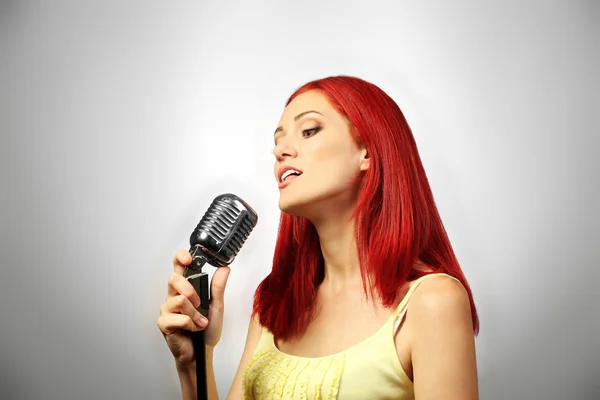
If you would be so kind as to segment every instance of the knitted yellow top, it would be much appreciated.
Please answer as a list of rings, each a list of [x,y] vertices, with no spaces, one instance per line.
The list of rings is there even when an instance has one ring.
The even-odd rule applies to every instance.
[[[414,399],[413,384],[404,371],[399,361],[395,344],[394,337],[407,307],[408,303],[418,284],[429,277],[439,275],[450,275],[436,273],[424,276],[416,280],[386,323],[373,335],[346,350],[327,356],[312,358],[288,355],[277,348],[272,334],[264,327],[252,358],[244,374],[243,389],[245,399],[265,400],[278,399],[301,399],[382,400],[386,399],[403,400]]]

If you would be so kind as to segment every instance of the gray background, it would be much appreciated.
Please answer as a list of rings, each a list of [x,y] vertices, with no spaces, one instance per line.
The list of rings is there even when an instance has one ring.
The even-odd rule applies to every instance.
[[[599,145],[598,60],[600,9],[597,1],[493,2],[440,0],[412,2],[279,2],[167,2],[1,1],[0,8],[0,175],[1,182],[0,395],[3,399],[177,399],[180,392],[172,358],[156,325],[175,251],[188,248],[189,235],[215,195],[234,191],[257,209],[261,221],[234,263],[226,295],[227,312],[223,339],[216,351],[216,371],[221,398],[225,396],[242,352],[254,288],[269,271],[278,221],[278,192],[272,173],[272,136],[287,96],[305,81],[334,74],[356,75],[380,85],[400,104],[412,128],[440,211],[458,257],[473,288],[482,323],[477,345],[481,399],[600,399],[600,314],[598,280],[599,195],[597,149]]]

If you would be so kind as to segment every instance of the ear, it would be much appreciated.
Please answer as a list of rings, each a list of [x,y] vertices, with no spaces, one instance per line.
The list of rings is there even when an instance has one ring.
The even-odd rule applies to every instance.
[[[360,156],[360,170],[362,171],[366,171],[369,169],[370,165],[370,160],[368,151],[364,145],[361,145]]]

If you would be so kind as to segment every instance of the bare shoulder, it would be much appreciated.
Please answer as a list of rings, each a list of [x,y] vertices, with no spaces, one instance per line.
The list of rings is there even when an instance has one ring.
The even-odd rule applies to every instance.
[[[259,321],[260,318],[259,318],[258,314],[252,314],[250,320],[249,329],[254,332],[259,332],[262,330],[262,326]]]
[[[263,328],[259,321],[259,318],[257,314],[253,314],[250,319],[245,348],[244,351],[244,355],[247,356],[252,354],[255,348],[258,343],[262,333]]]
[[[467,291],[460,281],[444,275],[430,277],[421,282],[415,290],[410,302],[410,306],[406,313],[411,313],[411,319],[415,322],[425,322],[443,324],[449,324],[464,323],[472,324],[470,301]]]
[[[464,286],[458,281],[447,276],[440,275],[427,278],[416,287],[407,310],[407,321],[410,325],[409,339],[415,392],[416,397],[424,399],[478,399],[478,386],[473,324],[469,296]]]
[[[244,398],[243,389],[243,380],[246,368],[248,367],[254,351],[260,339],[262,331],[262,327],[259,321],[258,314],[253,314],[250,319],[246,341],[246,343],[235,375],[229,392],[227,398],[229,400],[235,400]]]

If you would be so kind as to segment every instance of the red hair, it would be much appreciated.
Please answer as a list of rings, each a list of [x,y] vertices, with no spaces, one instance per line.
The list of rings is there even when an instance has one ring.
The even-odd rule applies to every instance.
[[[286,106],[299,95],[310,90],[316,90],[324,94],[334,109],[347,119],[354,139],[365,146],[370,158],[370,167],[364,174],[354,216],[356,241],[364,289],[366,293],[375,291],[386,307],[392,307],[403,284],[426,274],[443,272],[455,277],[464,285],[469,297],[475,335],[479,330],[479,322],[471,290],[459,265],[440,217],[411,131],[398,105],[385,92],[375,85],[355,77],[337,76],[320,79],[307,83],[294,92],[288,100]],[[260,324],[270,330],[276,338],[287,339],[299,336],[304,332],[314,315],[314,307],[317,289],[324,276],[324,262],[316,229],[306,218],[294,216],[282,212],[271,272],[260,284],[255,292],[253,313],[258,314]],[[421,260],[431,271],[423,272],[413,268],[417,260]]]

